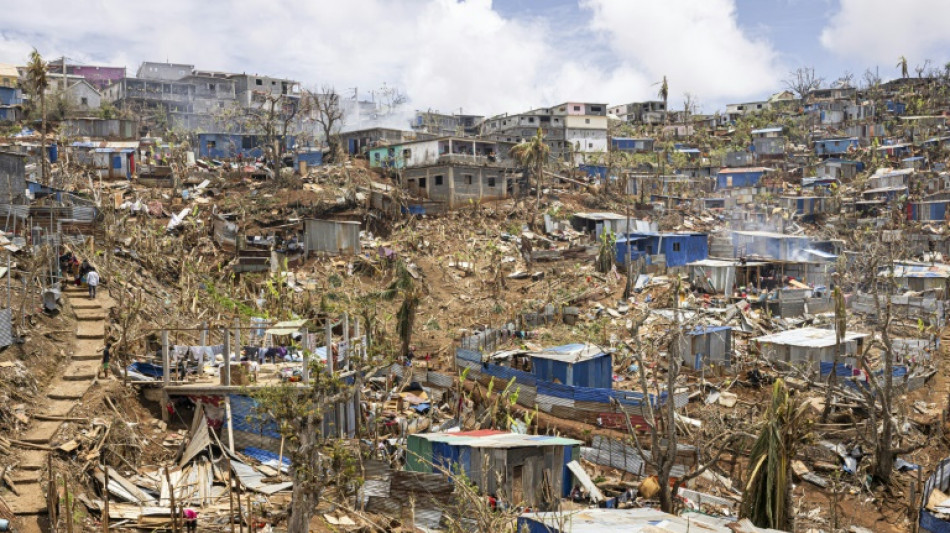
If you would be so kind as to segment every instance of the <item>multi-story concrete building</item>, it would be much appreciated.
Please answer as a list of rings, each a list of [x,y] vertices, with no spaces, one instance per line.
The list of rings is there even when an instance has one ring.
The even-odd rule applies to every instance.
[[[194,65],[186,64],[162,63],[156,62],[143,62],[140,66],[136,73],[135,78],[162,81],[177,81],[191,74],[194,70]]]
[[[483,133],[494,140],[508,142],[519,142],[534,136],[540,127],[553,156],[560,159],[570,159],[578,163],[601,157],[607,150],[608,145],[607,132],[607,104],[594,103],[567,102],[550,108],[542,108],[515,115],[500,115],[485,120],[482,127]]]
[[[619,105],[608,108],[608,114],[613,115],[625,123],[632,124],[653,125],[665,123],[667,114],[666,104],[662,101],[646,101]]]
[[[138,69],[134,78],[125,77],[118,79],[103,91],[103,99],[113,103],[120,109],[145,115],[150,119],[157,119],[164,116],[166,126],[172,126],[191,131],[237,131],[242,129],[241,124],[226,124],[229,108],[249,109],[263,106],[269,99],[275,100],[282,113],[295,113],[300,96],[300,83],[293,80],[254,75],[197,70],[190,64],[143,62]]]
[[[83,78],[100,91],[107,86],[121,79],[126,77],[126,67],[117,67],[79,64],[71,63],[68,59],[61,58],[52,60],[48,64],[48,70],[51,77],[62,76],[64,68],[67,75],[78,76]]]
[[[429,111],[416,111],[411,126],[413,130],[424,133],[441,136],[447,136],[477,135],[484,117],[479,115],[446,114]]]

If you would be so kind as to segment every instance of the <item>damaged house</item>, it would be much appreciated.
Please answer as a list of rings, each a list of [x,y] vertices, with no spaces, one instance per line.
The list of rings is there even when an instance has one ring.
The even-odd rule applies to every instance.
[[[824,376],[824,367],[828,365],[828,372],[835,358],[836,344],[836,334],[833,329],[806,328],[784,331],[752,339],[760,346],[762,356],[773,362],[783,362],[792,366],[801,367],[810,372],[816,374],[821,370]],[[850,367],[855,367],[855,356],[863,352],[865,340],[870,336],[865,333],[848,332],[842,340],[840,362]]]
[[[511,503],[546,509],[556,508],[561,498],[569,495],[573,484],[569,464],[580,456],[580,441],[558,437],[516,434],[493,430],[482,430],[454,433],[422,433],[408,436],[406,470],[413,472],[456,473],[463,474],[486,494]]]
[[[481,202],[507,199],[513,192],[514,182],[512,178],[513,166],[507,155],[511,145],[497,142],[455,137],[440,138],[371,149],[369,153],[370,167],[387,168],[400,171],[402,185],[412,196],[448,205],[450,209],[471,202]]]
[[[648,264],[658,265],[663,264],[668,267],[680,267],[685,266],[689,263],[707,258],[709,254],[707,233],[631,233],[616,240],[616,260],[618,264],[625,265],[628,257],[634,261],[644,256]]]

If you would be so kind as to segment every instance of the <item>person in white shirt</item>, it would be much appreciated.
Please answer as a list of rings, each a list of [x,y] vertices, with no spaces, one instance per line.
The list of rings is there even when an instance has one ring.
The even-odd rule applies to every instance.
[[[86,274],[86,281],[88,286],[90,299],[96,299],[96,290],[99,283],[100,279],[98,272],[94,270],[92,270]]]

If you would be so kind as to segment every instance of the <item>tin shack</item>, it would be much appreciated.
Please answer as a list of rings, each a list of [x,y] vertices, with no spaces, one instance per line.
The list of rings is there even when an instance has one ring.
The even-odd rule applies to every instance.
[[[486,494],[516,505],[523,504],[530,507],[548,509],[556,507],[560,498],[568,496],[572,488],[572,476],[567,464],[580,457],[580,441],[558,437],[508,433],[495,430],[482,430],[469,432],[416,434],[408,436],[406,470],[414,472],[462,473]]]

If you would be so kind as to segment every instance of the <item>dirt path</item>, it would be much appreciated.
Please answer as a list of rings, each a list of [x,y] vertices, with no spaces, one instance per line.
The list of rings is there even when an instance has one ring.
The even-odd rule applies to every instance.
[[[20,441],[45,448],[57,446],[56,436],[63,425],[63,421],[38,419],[42,417],[66,417],[96,381],[105,334],[106,310],[113,303],[102,290],[96,300],[89,299],[86,289],[70,287],[63,291],[77,320],[77,330],[71,354],[61,368],[61,374],[49,384],[44,399],[39,399],[33,420],[27,430],[18,437]],[[16,516],[20,526],[15,530],[25,533],[43,531],[47,511],[46,490],[49,479],[48,464],[50,451],[22,446],[17,448],[18,465],[12,476],[19,494],[5,493],[4,498]]]

